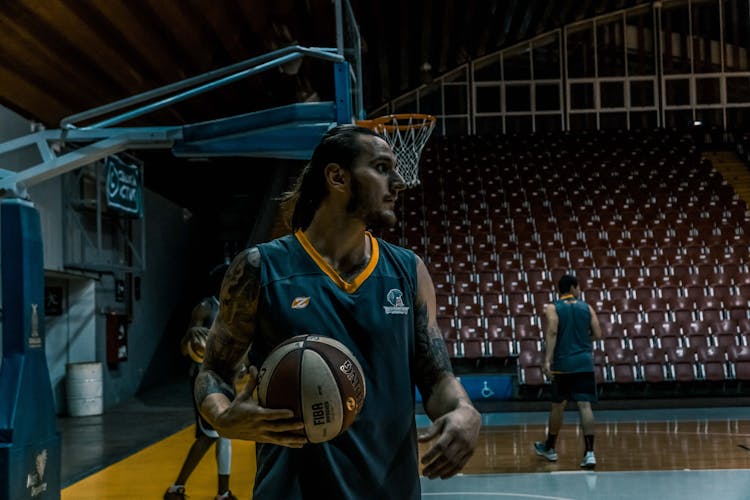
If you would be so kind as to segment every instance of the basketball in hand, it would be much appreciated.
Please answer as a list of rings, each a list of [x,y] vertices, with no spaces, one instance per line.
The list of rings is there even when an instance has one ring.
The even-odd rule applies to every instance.
[[[197,363],[202,363],[204,359],[208,333],[208,329],[203,327],[192,327],[187,333],[184,346],[191,359]]]
[[[304,432],[310,443],[321,443],[334,438],[347,430],[363,407],[366,391],[362,368],[350,350],[340,342],[331,338],[313,335],[299,335],[285,341],[272,350],[258,372],[258,399],[261,407],[292,410],[297,418],[304,422]]]

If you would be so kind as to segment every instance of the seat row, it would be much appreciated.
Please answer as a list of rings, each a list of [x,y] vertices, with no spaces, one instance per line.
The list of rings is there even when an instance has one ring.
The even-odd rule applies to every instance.
[[[732,345],[727,347],[717,346],[681,347],[671,348],[653,348],[640,354],[625,348],[613,352],[595,351],[595,373],[597,382],[600,386],[610,384],[630,385],[646,383],[650,384],[712,382],[750,381],[750,345]],[[517,366],[519,382],[523,386],[542,386],[551,383],[542,372],[543,353],[530,351],[520,353]]]

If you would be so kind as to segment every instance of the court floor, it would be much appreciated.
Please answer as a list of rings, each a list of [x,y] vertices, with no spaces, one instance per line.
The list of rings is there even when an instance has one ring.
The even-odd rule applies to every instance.
[[[483,450],[479,450],[466,469],[466,473],[446,481],[422,480],[424,498],[481,499],[615,500],[624,499],[651,500],[719,499],[750,500],[750,409],[742,407],[716,407],[710,408],[596,411],[597,422],[596,443],[597,467],[595,471],[584,471],[577,466],[583,452],[582,439],[576,427],[577,413],[568,411],[558,443],[559,460],[554,464],[536,456],[531,448],[533,441],[542,439],[545,431],[546,412],[517,412],[484,415]]]
[[[448,480],[422,480],[424,499],[493,499],[601,500],[630,499],[645,500],[750,499],[750,407],[736,406],[736,401],[716,399],[712,406],[670,409],[594,410],[597,419],[596,450],[598,463],[595,471],[584,471],[577,466],[583,452],[582,440],[577,427],[577,412],[570,410],[565,417],[566,424],[558,440],[559,461],[551,464],[533,453],[532,443],[544,437],[547,415],[545,411],[516,411],[483,413],[484,426],[477,451],[462,474]],[[98,417],[60,418],[63,443],[63,500],[158,499],[177,474],[193,436],[191,408],[179,398],[188,394],[179,384],[126,403]],[[250,499],[254,466],[253,443],[234,441],[231,489],[239,498]],[[187,490],[191,500],[213,498],[216,492],[216,467],[211,450],[188,481]],[[416,421],[421,428],[429,423],[421,414]],[[89,439],[88,447],[75,441]],[[99,445],[93,446],[90,439],[99,439]]]

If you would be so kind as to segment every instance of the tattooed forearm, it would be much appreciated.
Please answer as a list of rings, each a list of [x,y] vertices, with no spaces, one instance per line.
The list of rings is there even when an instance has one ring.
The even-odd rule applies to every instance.
[[[204,362],[194,388],[196,401],[200,404],[210,393],[221,393],[232,399],[236,368],[250,346],[255,332],[255,316],[260,287],[260,262],[258,250],[254,248],[242,252],[234,259],[223,280],[220,295],[220,309],[209,334]]]
[[[446,373],[453,373],[448,353],[442,335],[437,325],[429,325],[427,305],[423,303],[417,303],[415,309],[415,371],[417,383],[421,394],[425,401],[429,400],[434,386]]]
[[[220,393],[224,395],[230,400],[234,399],[235,393],[233,387],[215,373],[211,371],[201,370],[196,379],[194,387],[194,397],[199,407],[203,401],[209,394]]]
[[[207,341],[206,355],[201,369],[212,371],[226,381],[234,381],[237,365],[244,357],[251,342],[251,330],[244,331],[238,330],[224,321],[222,317],[217,317],[213,325]]]

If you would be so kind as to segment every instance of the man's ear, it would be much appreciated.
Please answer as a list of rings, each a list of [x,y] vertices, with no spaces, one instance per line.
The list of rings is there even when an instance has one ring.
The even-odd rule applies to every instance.
[[[325,168],[325,175],[327,182],[332,188],[336,189],[340,189],[344,187],[348,180],[348,174],[339,164],[335,163],[329,163]]]

